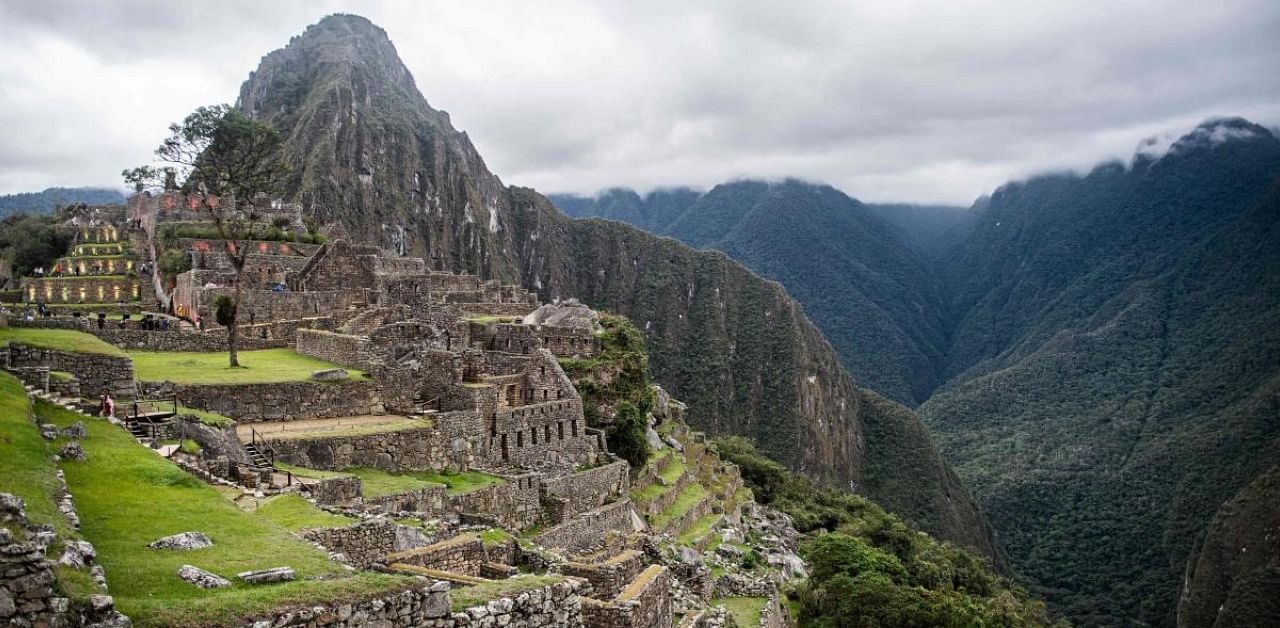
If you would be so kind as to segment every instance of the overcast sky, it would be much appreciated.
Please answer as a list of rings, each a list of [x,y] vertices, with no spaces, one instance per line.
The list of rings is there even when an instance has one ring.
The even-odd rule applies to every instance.
[[[1047,170],[1081,169],[1108,158],[1128,158],[1143,137],[1183,133],[1208,116],[1242,115],[1269,126],[1280,125],[1280,3],[1275,0],[1107,1],[781,2],[777,0],[598,2],[294,2],[250,0],[199,2],[0,0],[0,193],[32,191],[55,185],[119,185],[119,170],[146,161],[168,125],[200,105],[234,101],[240,84],[263,56],[329,12],[361,13],[386,29],[432,106],[449,111],[456,127],[468,132],[489,165],[505,182],[556,192],[592,193],[606,187],[708,186],[734,178],[794,176],[829,183],[862,200],[967,203],[1008,180]]]

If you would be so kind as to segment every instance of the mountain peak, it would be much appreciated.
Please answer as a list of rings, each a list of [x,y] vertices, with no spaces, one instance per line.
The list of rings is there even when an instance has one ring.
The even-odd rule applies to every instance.
[[[1271,130],[1238,116],[1209,118],[1181,137],[1177,137],[1172,134],[1148,137],[1139,142],[1132,160],[1135,165],[1145,162],[1149,165],[1169,155],[1178,155],[1215,148],[1228,143],[1240,141],[1275,140],[1276,136]]]

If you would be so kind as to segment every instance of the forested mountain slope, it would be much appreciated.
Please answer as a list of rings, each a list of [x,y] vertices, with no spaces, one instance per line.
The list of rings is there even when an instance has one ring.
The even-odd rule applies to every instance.
[[[945,264],[959,312],[947,370],[955,377],[920,409],[964,477],[973,483],[1016,566],[1039,583],[1082,624],[1110,625],[1135,620],[1157,626],[1172,626],[1180,577],[1192,548],[1218,506],[1280,457],[1280,413],[1277,402],[1280,360],[1280,142],[1264,128],[1233,120],[1208,123],[1182,139],[1162,159],[1139,158],[1131,167],[1107,164],[1084,176],[1048,176],[1001,188],[974,219],[973,230]]]
[[[447,114],[429,107],[383,30],[357,16],[337,15],[323,19],[282,49],[268,54],[242,87],[238,107],[273,124],[286,138],[286,155],[294,165],[288,193],[319,221],[341,221],[355,237],[428,259],[437,269],[461,271],[524,284],[546,300],[569,296],[625,315],[645,329],[657,381],[691,406],[690,423],[717,434],[747,434],[788,465],[845,485],[861,487],[869,496],[940,536],[996,555],[990,531],[972,497],[943,461],[919,419],[909,410],[858,387],[839,364],[835,352],[780,285],[763,280],[722,254],[699,251],[616,222],[570,220],[534,190],[506,186],[489,171],[466,135],[452,128]]]
[[[1218,507],[1280,456],[1280,331],[1280,191],[1280,143],[1269,130],[1237,118],[1200,125],[1162,155],[1140,154],[1129,164],[1107,163],[1084,175],[1050,175],[1007,185],[964,212],[897,206],[869,207],[871,213],[891,226],[899,244],[877,247],[857,201],[829,203],[818,193],[790,193],[790,203],[759,200],[787,186],[748,182],[723,187],[737,192],[705,207],[701,200],[658,232],[726,251],[761,274],[781,280],[825,330],[853,372],[885,393],[901,392],[875,371],[899,373],[909,390],[934,391],[920,409],[964,479],[972,483],[1014,563],[1084,625],[1173,625],[1179,581],[1190,552]],[[914,356],[934,360],[926,369],[908,368],[890,353],[859,355],[859,333],[899,339],[904,329],[933,340]],[[926,272],[872,274],[900,278],[899,284],[852,282],[860,270],[884,268],[886,257]],[[932,319],[898,307],[904,303],[938,304]],[[556,198],[581,212],[596,211],[581,199]],[[770,226],[755,230],[739,227],[754,221]],[[834,292],[833,279],[850,289]]]
[[[859,382],[893,399],[913,406],[923,401],[940,382],[947,341],[944,330],[950,316],[942,284],[922,255],[908,244],[901,228],[893,225],[866,206],[829,186],[789,180],[780,182],[742,181],[718,185],[665,224],[645,227],[698,248],[721,250],[763,276],[781,282],[831,341],[843,363]],[[648,218],[672,214],[661,209],[670,205],[671,192],[654,192],[642,198],[632,191],[614,190],[593,199],[554,195],[551,200],[570,211],[626,221],[639,226],[657,224]]]

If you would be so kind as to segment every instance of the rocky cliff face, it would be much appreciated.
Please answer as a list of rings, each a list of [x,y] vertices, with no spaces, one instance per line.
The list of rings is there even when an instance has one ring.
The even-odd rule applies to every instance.
[[[1178,611],[1178,628],[1230,628],[1268,625],[1280,617],[1280,465],[1264,473],[1218,510],[1196,557],[1189,563]]]
[[[446,114],[429,107],[383,31],[361,17],[339,15],[323,19],[283,49],[270,53],[242,87],[239,107],[275,125],[287,138],[287,154],[295,167],[289,191],[318,221],[342,221],[352,234],[394,250],[427,258],[437,269],[462,271],[524,284],[545,299],[577,297],[592,306],[625,314],[646,331],[657,381],[691,406],[690,423],[714,433],[737,433],[755,437],[765,450],[796,468],[856,488],[941,537],[996,555],[991,533],[972,497],[944,463],[915,414],[858,387],[838,363],[834,351],[781,286],[758,277],[720,253],[699,251],[616,222],[568,219],[534,190],[505,186],[487,168],[465,134],[453,129]]]

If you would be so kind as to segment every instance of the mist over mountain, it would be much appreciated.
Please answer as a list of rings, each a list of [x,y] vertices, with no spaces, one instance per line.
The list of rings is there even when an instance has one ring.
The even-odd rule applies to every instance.
[[[425,256],[436,269],[462,271],[525,285],[545,300],[576,297],[594,307],[624,313],[646,332],[655,379],[689,405],[691,424],[715,434],[744,434],[755,438],[763,449],[794,468],[857,489],[934,533],[1000,559],[989,528],[971,495],[943,460],[916,414],[854,383],[823,336],[779,284],[762,279],[721,253],[703,252],[615,221],[569,219],[533,189],[506,186],[490,172],[466,134],[453,129],[448,114],[429,107],[383,30],[357,15],[334,15],[321,20],[282,49],[268,54],[242,87],[237,106],[275,126],[286,138],[285,155],[295,165],[287,193],[320,221],[341,221],[354,237],[404,253]],[[679,207],[686,195],[674,190],[670,207]]]
[[[1173,625],[1181,577],[1215,511],[1280,456],[1280,245],[1280,142],[1270,130],[1237,117],[1210,120],[1171,142],[1145,142],[1129,163],[1106,163],[1085,174],[1046,175],[1008,184],[964,211],[894,205],[864,206],[836,191],[797,182],[728,184],[718,203],[699,202],[657,232],[728,253],[763,275],[781,281],[823,329],[855,376],[887,396],[922,404],[920,411],[967,482],[971,482],[1015,565],[1081,625]],[[626,217],[580,199],[554,197],[577,212]],[[917,339],[910,353],[867,352],[868,347]],[[896,281],[858,281],[859,273]],[[788,198],[761,205],[770,193]]]

